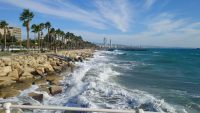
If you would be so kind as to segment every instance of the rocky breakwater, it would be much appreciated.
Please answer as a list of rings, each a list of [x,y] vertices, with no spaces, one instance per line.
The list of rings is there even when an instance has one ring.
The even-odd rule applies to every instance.
[[[0,98],[6,99],[12,97],[17,96],[21,93],[20,92],[28,88],[32,85],[38,85],[39,88],[35,90],[37,91],[44,91],[51,95],[54,95],[62,92],[62,85],[60,82],[65,77],[63,74],[59,74],[64,71],[68,71],[71,72],[75,66],[73,61],[82,61],[87,58],[92,56],[93,51],[91,50],[75,50],[73,51],[64,51],[60,52],[57,54],[31,54],[27,55],[17,56],[4,57],[0,58]],[[30,92],[28,95],[34,99],[40,102],[44,101],[43,100],[43,95],[34,92]]]

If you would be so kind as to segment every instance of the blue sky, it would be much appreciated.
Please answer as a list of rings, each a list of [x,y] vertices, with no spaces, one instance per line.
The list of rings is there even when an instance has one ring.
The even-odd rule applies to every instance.
[[[92,42],[96,42],[100,43],[103,41],[103,37],[112,38],[113,43],[131,45],[140,46],[138,45],[151,46],[174,47],[200,47],[200,0],[0,0],[0,20],[6,20],[10,25],[22,27],[22,24],[19,20],[19,16],[24,8],[28,8],[34,12],[35,16],[31,24],[35,23],[39,23],[49,21],[51,22],[54,28],[60,28],[67,32],[68,31],[73,32],[78,35],[81,35],[84,39]],[[23,28],[23,37],[26,38],[25,28]]]

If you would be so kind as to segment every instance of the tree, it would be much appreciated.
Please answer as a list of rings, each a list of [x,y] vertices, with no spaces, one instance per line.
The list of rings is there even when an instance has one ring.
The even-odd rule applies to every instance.
[[[33,33],[37,34],[38,36],[37,35],[38,38],[38,42],[39,40],[40,33],[39,35],[40,30],[39,25],[33,24],[31,27]],[[36,36],[35,38],[35,45],[36,43]]]
[[[49,32],[50,38],[50,47],[53,51],[53,44],[55,40],[55,29],[53,28],[51,28]]]
[[[40,45],[39,43],[41,51],[43,50],[43,41],[41,40],[44,40],[40,38],[43,38],[43,29],[45,28],[45,24],[44,23],[40,23],[39,25],[40,37],[39,36],[40,40],[39,38]]]
[[[4,29],[4,51],[6,48],[6,37],[7,33],[6,32],[8,25],[8,23],[4,20],[3,19],[0,23],[0,28]]]
[[[27,49],[31,48],[30,47],[30,44],[29,39],[30,41],[29,37],[30,25],[30,23],[34,16],[33,12],[30,12],[29,9],[24,9],[20,16],[20,21],[23,21],[23,26],[26,27],[27,35]]]
[[[45,25],[45,27],[48,31],[47,36],[49,44],[50,42],[49,32],[51,27],[51,23],[50,22],[46,22]],[[49,47],[50,47],[50,46],[49,45]]]

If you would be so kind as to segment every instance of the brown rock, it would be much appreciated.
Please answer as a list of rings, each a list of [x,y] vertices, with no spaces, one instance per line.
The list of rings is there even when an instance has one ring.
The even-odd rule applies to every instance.
[[[45,72],[44,67],[40,66],[35,69],[38,74],[42,76],[43,76]]]
[[[0,67],[4,67],[5,66],[4,62],[1,61],[0,63]]]
[[[4,62],[5,66],[10,66],[11,64],[11,58],[3,57],[2,60]]]
[[[33,77],[33,75],[32,74],[28,72],[25,72],[20,76],[19,81],[23,81],[27,79],[32,79]]]
[[[56,74],[57,73],[51,73],[53,74],[49,75],[46,76],[46,80],[50,81],[57,80],[62,80],[63,78],[63,77]]]
[[[4,99],[12,97],[17,96],[20,94],[20,91],[15,89],[10,88],[12,87],[7,87],[5,88],[1,88],[0,91],[0,98],[4,98]]]
[[[58,66],[53,66],[53,69],[58,72],[61,72],[62,71],[62,67]]]
[[[30,78],[29,80],[25,80],[22,82],[20,82],[12,84],[12,88],[17,90],[21,90],[22,91],[30,87],[31,87],[32,83],[32,81]]]
[[[32,92],[32,93],[27,94],[34,99],[40,102],[43,102],[43,94],[40,94]]]
[[[61,93],[62,93],[62,87],[60,86],[51,86],[49,89],[51,94],[54,95]]]
[[[25,66],[24,66],[23,70],[26,72],[32,73],[35,72],[35,69],[31,67]]]
[[[40,78],[42,79],[38,79],[33,82],[33,84],[42,85],[43,85],[47,84],[47,80],[44,78]]]
[[[11,66],[7,66],[3,67],[0,67],[0,78],[2,76],[6,76],[8,73],[12,71]]]
[[[19,78],[18,71],[16,69],[8,73],[8,77],[11,77],[12,80],[18,80]]]
[[[43,91],[48,93],[49,94],[50,94],[49,87],[48,85],[40,85],[38,89],[35,90],[38,91]]]
[[[50,72],[54,72],[54,70],[52,66],[51,67],[50,63],[46,63],[45,62],[44,67],[45,72],[49,73]]]
[[[0,87],[3,87],[8,86],[16,82],[17,81],[14,81],[10,78],[12,77],[0,77]]]

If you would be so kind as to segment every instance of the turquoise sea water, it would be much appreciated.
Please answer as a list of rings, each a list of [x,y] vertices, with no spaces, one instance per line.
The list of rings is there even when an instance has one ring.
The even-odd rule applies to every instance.
[[[53,105],[64,106],[97,108],[118,109],[135,109],[139,108],[148,111],[156,111],[170,113],[200,113],[200,50],[184,49],[150,49],[147,51],[122,51],[118,50],[112,51],[97,51],[94,53],[94,57],[82,62],[76,62],[76,69],[71,73],[62,73],[62,75],[66,75],[66,78],[62,81],[63,91],[62,93],[54,96],[49,95],[45,92],[35,91],[38,87],[37,85],[32,85],[32,87],[21,92],[19,96],[7,99],[0,99],[0,103],[5,101],[20,103],[18,104],[29,103],[39,105]],[[43,103],[39,103],[35,100],[29,97],[27,94],[34,91],[44,94]],[[37,112],[49,113],[50,111],[33,110]],[[63,113],[60,111],[51,111],[51,113]]]
[[[116,78],[117,82],[126,87],[132,89],[137,89],[142,90],[154,95],[156,98],[163,99],[168,103],[175,108],[184,109],[188,112],[195,113],[200,113],[200,50],[193,49],[151,49],[147,51],[116,51],[122,54],[113,55],[113,62],[117,62],[118,65],[125,65],[126,68],[117,67],[113,68],[122,74]]]

